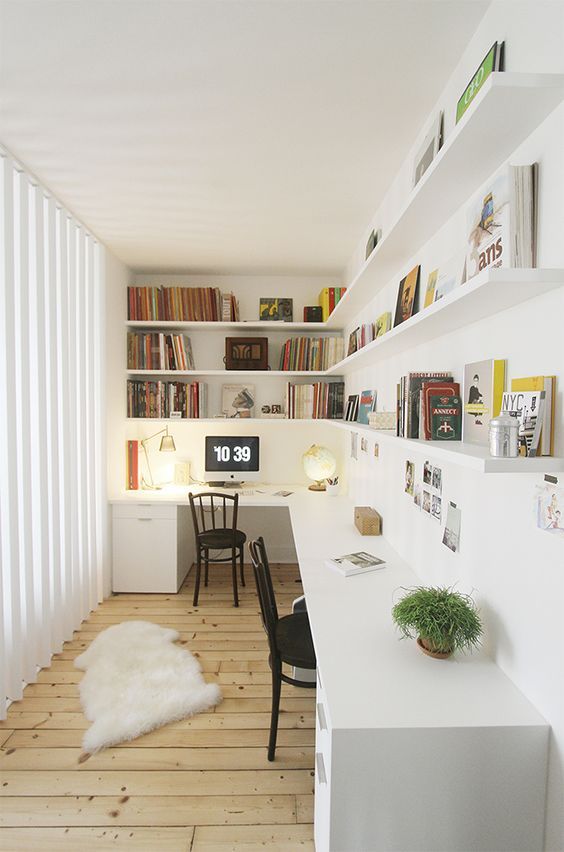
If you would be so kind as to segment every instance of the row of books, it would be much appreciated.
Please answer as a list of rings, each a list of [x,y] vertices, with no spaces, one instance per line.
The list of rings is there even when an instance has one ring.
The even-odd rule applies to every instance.
[[[342,337],[321,337],[317,338],[297,337],[286,341],[282,348],[280,358],[279,370],[306,370],[319,371],[326,370],[344,358],[344,341]]]
[[[460,385],[448,371],[410,373],[402,377],[397,387],[397,434],[401,437],[429,440],[463,440],[467,442],[487,446],[489,441],[489,422],[501,412],[507,412],[518,419],[519,452],[523,456],[552,455],[554,444],[554,416],[556,392],[556,376],[533,376],[512,378],[510,390],[505,390],[506,362],[500,358],[465,364],[462,394]]]
[[[207,384],[200,382],[187,383],[172,381],[153,381],[127,380],[127,416],[133,418],[160,418],[177,417],[190,419],[207,417]]]
[[[151,333],[129,332],[127,336],[127,359],[128,369],[153,370],[194,370],[195,368],[191,342],[189,338],[180,334]]]
[[[286,410],[288,419],[342,419],[344,402],[344,382],[317,382],[312,384],[300,384],[288,383],[286,391]]]
[[[321,290],[319,294],[319,305],[322,309],[322,320],[326,322],[330,315],[343,296],[346,291],[347,287],[326,287]]]
[[[349,336],[347,356],[351,355],[387,332],[391,327],[391,312],[385,312],[379,316],[377,320],[373,323],[366,323],[354,329]]]
[[[139,321],[221,321],[230,322],[239,320],[239,308],[238,301],[232,293],[222,293],[219,288],[201,287],[129,286],[128,291],[128,319]]]

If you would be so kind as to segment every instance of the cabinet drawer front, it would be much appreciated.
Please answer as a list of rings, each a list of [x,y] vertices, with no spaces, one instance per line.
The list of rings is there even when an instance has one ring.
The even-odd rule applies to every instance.
[[[166,519],[120,518],[114,520],[113,531],[113,592],[168,592],[177,593],[178,585],[176,533],[177,526],[174,520]]]
[[[177,514],[177,509],[176,504],[170,504],[143,502],[136,502],[129,503],[121,503],[113,505],[113,518],[130,518],[147,520],[154,519],[163,519],[176,520]]]

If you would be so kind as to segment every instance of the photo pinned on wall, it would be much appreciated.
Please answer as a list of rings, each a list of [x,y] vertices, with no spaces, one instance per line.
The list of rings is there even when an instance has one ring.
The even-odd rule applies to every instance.
[[[442,491],[442,472],[441,468],[434,466],[432,470],[432,478],[431,483],[433,488],[440,494]]]
[[[449,501],[447,511],[446,522],[443,535],[442,543],[453,552],[459,552],[460,546],[461,511],[453,502]]]
[[[440,522],[442,515],[442,502],[441,497],[435,494],[431,494],[431,516]]]
[[[427,490],[423,489],[422,494],[422,511],[423,511],[429,514],[431,513],[431,493]]]
[[[423,472],[423,482],[427,485],[431,485],[432,481],[432,465],[427,459],[424,463]]]
[[[420,265],[416,265],[400,282],[397,299],[394,321],[394,327],[396,327],[408,319],[413,315],[416,304],[420,275]]]
[[[544,484],[535,488],[535,503],[536,525],[540,529],[558,536],[564,537],[564,488],[558,486],[556,477],[546,475]]]
[[[405,479],[404,492],[410,495],[413,495],[414,489],[415,465],[414,462],[407,460],[405,468]]]
[[[421,510],[422,498],[422,486],[419,480],[414,483],[413,492],[413,500],[414,504],[417,509]]]

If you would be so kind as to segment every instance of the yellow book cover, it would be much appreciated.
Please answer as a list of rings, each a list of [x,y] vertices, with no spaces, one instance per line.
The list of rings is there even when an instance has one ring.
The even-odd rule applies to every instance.
[[[542,430],[541,434],[539,450],[539,455],[549,456],[554,454],[554,425],[555,403],[555,388],[556,376],[534,376],[517,378],[511,379],[511,391],[538,391],[545,390],[545,401]]]
[[[322,309],[322,321],[327,321],[329,317],[329,288],[323,288],[319,294],[319,304]]]

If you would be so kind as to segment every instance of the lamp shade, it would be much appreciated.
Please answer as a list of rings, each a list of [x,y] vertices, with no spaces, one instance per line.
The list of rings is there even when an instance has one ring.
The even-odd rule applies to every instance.
[[[303,455],[303,464],[304,470],[309,479],[319,482],[334,475],[336,468],[336,460],[332,453],[325,447],[313,444]]]
[[[176,448],[173,436],[167,434],[162,437],[160,445],[160,452],[175,452]]]

